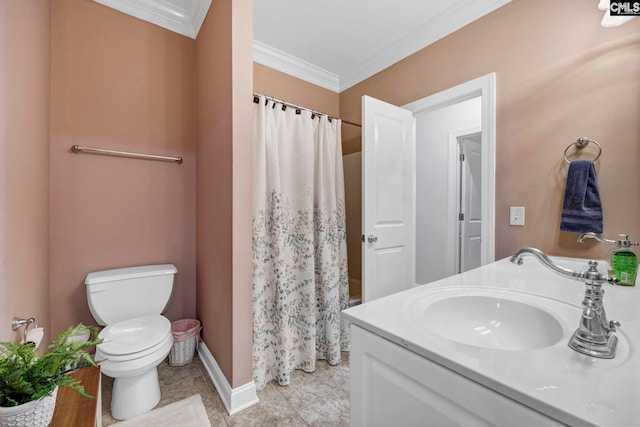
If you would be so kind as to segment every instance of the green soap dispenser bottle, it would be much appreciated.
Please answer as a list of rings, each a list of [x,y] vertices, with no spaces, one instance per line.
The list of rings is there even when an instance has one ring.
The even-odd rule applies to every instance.
[[[638,268],[638,259],[636,253],[630,248],[633,246],[638,246],[639,242],[630,242],[627,234],[619,234],[619,240],[614,240],[606,239],[595,233],[591,232],[587,232],[582,234],[578,239],[578,243],[583,243],[586,238],[593,238],[603,243],[615,245],[615,248],[611,251],[609,259],[609,276],[616,277],[618,285],[629,286],[635,286],[635,282]]]
[[[618,280],[618,285],[629,286],[634,286],[638,268],[638,261],[636,253],[631,248],[632,245],[637,246],[639,242],[630,242],[627,234],[619,234],[619,238],[615,243],[616,247],[611,252],[611,259],[610,264],[615,276]]]

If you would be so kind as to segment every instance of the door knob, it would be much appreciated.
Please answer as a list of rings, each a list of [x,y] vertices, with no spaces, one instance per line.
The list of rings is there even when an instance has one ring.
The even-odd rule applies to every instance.
[[[373,235],[369,235],[367,238],[367,241],[370,243],[374,243],[378,241],[378,237]]]

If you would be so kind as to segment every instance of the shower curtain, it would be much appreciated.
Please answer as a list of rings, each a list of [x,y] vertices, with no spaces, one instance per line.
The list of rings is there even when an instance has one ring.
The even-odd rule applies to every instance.
[[[349,300],[346,243],[344,189],[340,121],[290,107],[283,110],[282,105],[261,97],[254,107],[253,309],[253,377],[259,391],[273,378],[281,385],[288,385],[291,372],[297,368],[312,373],[317,359],[325,359],[331,365],[339,364],[342,350],[348,350],[349,340],[347,327],[341,321],[340,311],[347,308]]]

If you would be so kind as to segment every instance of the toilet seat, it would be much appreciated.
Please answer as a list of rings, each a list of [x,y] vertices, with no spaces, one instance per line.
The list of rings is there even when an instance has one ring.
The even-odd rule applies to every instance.
[[[153,315],[121,321],[107,326],[99,333],[99,337],[105,341],[97,347],[96,357],[100,353],[101,358],[107,358],[112,361],[138,359],[154,352],[165,345],[168,340],[172,340],[171,325],[168,319],[160,315]]]

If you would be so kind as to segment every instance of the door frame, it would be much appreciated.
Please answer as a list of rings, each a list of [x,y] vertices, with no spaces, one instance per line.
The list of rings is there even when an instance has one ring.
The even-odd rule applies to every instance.
[[[482,135],[481,139],[482,189],[481,202],[482,224],[481,230],[482,240],[481,264],[485,265],[495,260],[495,161],[496,151],[495,147],[496,141],[496,73],[490,73],[405,105],[401,107],[411,111],[416,115],[444,108],[480,96],[481,100],[481,127]]]
[[[481,127],[475,126],[474,127],[452,130],[448,136],[448,189],[455,188],[456,192],[448,191],[448,213],[460,211],[459,201],[461,196],[461,190],[460,173],[461,165],[459,159],[459,139],[470,135],[481,134]],[[447,243],[446,247],[451,256],[447,257],[447,271],[451,274],[457,274],[458,266],[460,262],[460,239],[458,238],[460,225],[456,215],[449,215],[447,226]]]

